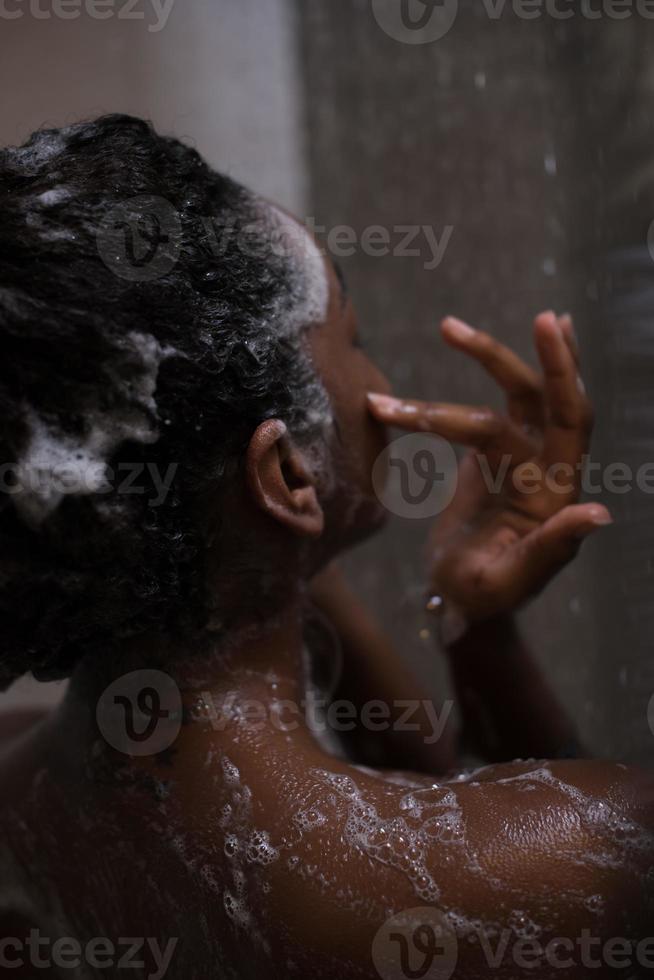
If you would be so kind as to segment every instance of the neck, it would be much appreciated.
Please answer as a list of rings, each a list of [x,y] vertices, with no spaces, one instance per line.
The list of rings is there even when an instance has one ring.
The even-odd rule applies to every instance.
[[[299,596],[293,598],[275,615],[261,622],[252,622],[235,629],[228,635],[202,644],[202,652],[198,652],[197,643],[171,649],[170,641],[159,635],[141,636],[137,642],[127,643],[119,654],[84,661],[77,668],[60,714],[66,728],[74,727],[80,739],[97,738],[96,707],[110,685],[116,685],[116,693],[121,694],[121,679],[136,672],[160,671],[164,676],[166,690],[177,689],[185,706],[191,705],[203,694],[219,694],[227,689],[253,690],[274,673],[286,697],[300,699],[303,688],[303,603]],[[127,697],[134,696],[134,686],[126,688]],[[146,673],[146,685],[152,682]]]
[[[202,689],[222,688],[235,682],[267,675],[272,671],[288,681],[295,680],[301,682],[303,645],[303,604],[300,598],[296,597],[274,615],[261,622],[246,624],[234,630],[205,655],[196,656],[190,651],[186,657],[180,657],[170,672],[182,692],[192,694]]]

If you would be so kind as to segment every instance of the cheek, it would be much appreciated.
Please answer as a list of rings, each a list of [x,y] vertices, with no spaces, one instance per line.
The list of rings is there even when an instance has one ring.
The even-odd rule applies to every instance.
[[[364,475],[368,489],[372,492],[372,471],[375,463],[378,458],[386,448],[390,441],[390,433],[386,426],[374,419],[368,411],[364,437],[364,451],[361,458],[366,460],[366,471]]]
[[[368,408],[367,392],[390,393],[390,384],[362,350],[353,347],[349,341],[336,352],[332,347],[324,351],[322,346],[329,334],[319,334],[313,339],[314,362],[318,364],[321,377],[330,397],[339,432],[339,468],[346,482],[356,487],[368,496],[372,494],[372,469],[377,458],[387,445],[389,438],[386,428],[371,415]]]
[[[356,388],[352,385],[342,392],[343,397],[339,400],[341,405],[335,405],[342,439],[342,445],[350,478],[366,494],[372,494],[372,470],[376,460],[388,444],[390,437],[388,429],[372,416],[369,410],[366,396],[368,391],[386,390],[372,384],[361,386],[359,377],[359,384]]]
[[[363,443],[367,449],[365,456],[371,467],[377,457],[386,447],[390,440],[390,433],[386,426],[373,417],[368,407],[367,394],[371,392],[390,395],[392,391],[390,383],[383,373],[366,357],[365,362],[366,367],[365,378],[365,384],[362,391],[359,409],[362,427],[362,435]]]

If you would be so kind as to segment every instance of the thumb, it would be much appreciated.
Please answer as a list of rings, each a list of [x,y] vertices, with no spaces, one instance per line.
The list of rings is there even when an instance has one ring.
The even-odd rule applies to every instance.
[[[611,515],[605,506],[595,504],[581,504],[567,506],[527,535],[494,562],[493,575],[502,581],[504,594],[517,604],[542,589],[555,574],[575,557],[584,539],[601,527],[612,523]]]

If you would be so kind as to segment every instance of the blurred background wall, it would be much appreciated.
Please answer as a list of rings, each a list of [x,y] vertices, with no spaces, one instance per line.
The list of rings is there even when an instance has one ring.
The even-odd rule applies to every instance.
[[[592,462],[626,462],[634,469],[652,459],[654,415],[650,412],[654,297],[642,298],[639,319],[624,316],[633,303],[634,274],[618,261],[619,285],[609,267],[610,251],[630,247],[640,254],[640,276],[651,284],[652,259],[647,248],[648,227],[654,215],[651,186],[654,24],[634,18],[620,20],[601,15],[565,17],[518,17],[511,6],[464,0],[440,4],[443,36],[430,41],[436,8],[423,32],[405,29],[398,16],[399,0],[308,0],[300,4],[311,206],[327,227],[350,222],[360,231],[369,226],[431,225],[439,238],[448,226],[453,230],[441,263],[430,271],[428,249],[413,257],[354,255],[343,260],[357,300],[369,346],[395,382],[398,393],[433,399],[499,404],[496,391],[475,366],[445,350],[435,331],[438,320],[450,312],[488,330],[532,361],[531,319],[542,308],[573,312],[580,336],[585,376],[599,413]],[[586,544],[580,556],[521,617],[525,631],[594,752],[651,761],[654,744],[646,712],[654,687],[650,497],[635,489],[625,495],[599,494],[616,517],[616,526]],[[397,519],[384,540],[372,542],[349,563],[399,645],[429,672],[439,671],[419,608],[422,582],[420,554],[426,522]],[[417,23],[429,6],[410,0],[408,12]]]
[[[649,198],[652,21],[587,16],[519,18],[511,5],[443,0],[434,23],[432,5],[407,0],[408,15],[427,24],[422,31],[400,26],[398,0],[175,0],[163,26],[147,0],[140,0],[144,20],[40,19],[29,16],[1,23],[0,81],[8,94],[0,120],[0,142],[19,142],[38,125],[62,123],[105,111],[128,111],[151,118],[160,129],[193,142],[214,164],[326,229],[348,224],[359,236],[373,225],[387,229],[397,245],[399,226],[427,226],[444,248],[437,265],[425,235],[413,244],[420,254],[375,256],[359,248],[340,258],[359,309],[366,343],[403,395],[498,404],[495,389],[474,366],[442,347],[435,324],[449,312],[489,330],[532,360],[531,319],[540,309],[570,310],[577,318],[588,382],[600,412],[593,458],[639,464],[653,455],[649,394],[652,326],[647,297],[651,263],[646,238],[654,210]],[[653,737],[646,709],[654,689],[649,497],[638,492],[599,496],[615,513],[617,525],[586,545],[579,558],[522,617],[524,626],[589,745],[598,753],[644,761],[652,758]],[[446,684],[443,668],[422,612],[422,550],[429,522],[396,517],[383,536],[347,559],[348,568],[409,661],[435,685]],[[636,274],[624,257],[625,247],[639,256]]]

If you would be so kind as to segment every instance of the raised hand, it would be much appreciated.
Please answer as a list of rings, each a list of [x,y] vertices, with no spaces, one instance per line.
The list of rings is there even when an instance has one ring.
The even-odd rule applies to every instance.
[[[543,588],[556,572],[574,557],[583,539],[599,527],[612,522],[606,507],[596,503],[579,504],[583,460],[592,431],[592,410],[579,375],[578,351],[571,318],[544,311],[534,320],[534,336],[541,367],[540,374],[491,336],[451,317],[442,321],[442,333],[447,343],[478,361],[506,393],[507,409],[504,415],[487,408],[417,401],[370,394],[370,411],[384,423],[415,431],[431,431],[449,440],[473,447],[460,463],[458,487],[454,499],[436,523],[430,542],[430,589],[450,601],[470,620],[478,620],[513,610]]]

